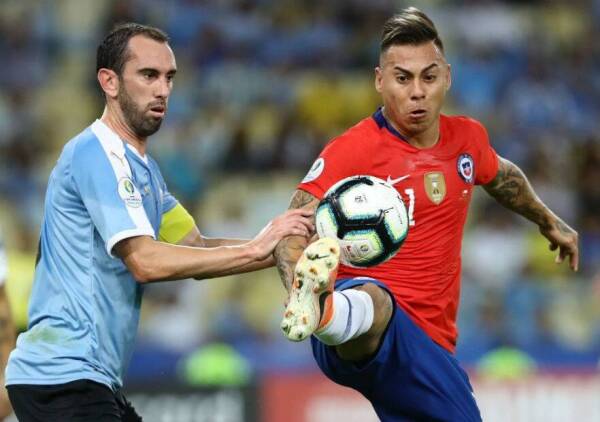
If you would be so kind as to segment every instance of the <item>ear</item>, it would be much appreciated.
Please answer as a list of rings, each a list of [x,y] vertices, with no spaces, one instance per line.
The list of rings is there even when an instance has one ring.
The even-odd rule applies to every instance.
[[[382,92],[383,79],[382,70],[378,65],[375,69],[375,87],[378,93]]]
[[[119,78],[117,74],[112,69],[102,68],[98,71],[97,78],[102,89],[108,97],[116,98],[119,91]]]
[[[451,65],[449,64],[447,64],[448,68],[447,67],[446,83],[446,91],[450,89],[452,83],[451,70]]]

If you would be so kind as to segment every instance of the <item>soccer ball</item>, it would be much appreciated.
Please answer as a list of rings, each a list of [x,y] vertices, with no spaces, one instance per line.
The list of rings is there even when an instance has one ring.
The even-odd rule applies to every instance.
[[[343,264],[354,267],[368,267],[383,263],[395,255],[407,236],[409,224],[407,210],[399,194],[393,186],[376,177],[362,175],[345,178],[330,188],[320,202],[316,214],[316,224],[319,237],[332,237],[339,242],[341,251],[340,258]]]

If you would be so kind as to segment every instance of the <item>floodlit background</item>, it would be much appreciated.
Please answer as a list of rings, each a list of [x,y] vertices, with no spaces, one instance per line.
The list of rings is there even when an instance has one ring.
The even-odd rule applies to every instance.
[[[414,3],[382,0],[221,0],[213,1],[3,0],[0,8],[0,226],[8,248],[10,269],[8,288],[19,328],[26,328],[26,312],[47,179],[64,143],[102,114],[102,99],[95,77],[95,53],[97,44],[113,23],[132,20],[157,26],[170,33],[179,68],[166,122],[150,142],[150,152],[159,163],[172,193],[187,207],[206,236],[252,237],[269,219],[286,209],[291,193],[327,140],[374,112],[380,103],[372,83],[381,25],[395,11]],[[428,1],[414,2],[438,24],[453,71],[453,86],[444,113],[470,115],[485,123],[496,151],[523,167],[540,197],[580,233],[582,260],[577,276],[555,263],[536,227],[504,210],[482,194],[475,197],[463,249],[463,279],[458,358],[470,371],[486,421],[600,421],[600,382],[596,374],[600,350],[600,47],[600,0],[509,1]],[[147,287],[137,345],[126,384],[140,412],[150,421],[328,420],[366,421],[373,417],[367,401],[326,381],[315,368],[308,343],[292,344],[283,339],[278,328],[284,293],[275,269],[249,275],[198,282],[184,281]]]

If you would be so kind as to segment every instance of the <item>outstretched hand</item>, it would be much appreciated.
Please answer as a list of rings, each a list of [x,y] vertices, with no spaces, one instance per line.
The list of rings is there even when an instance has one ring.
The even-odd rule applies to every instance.
[[[579,262],[578,233],[573,229],[561,220],[557,219],[556,223],[548,227],[540,227],[540,231],[550,242],[549,249],[553,251],[558,249],[559,251],[555,261],[558,265],[568,258],[570,268],[574,271],[578,271]]]
[[[314,234],[313,211],[304,208],[298,209],[289,210],[270,221],[251,242],[258,255],[259,259],[265,259],[269,257],[279,242],[284,238],[288,236],[301,236],[309,238]]]

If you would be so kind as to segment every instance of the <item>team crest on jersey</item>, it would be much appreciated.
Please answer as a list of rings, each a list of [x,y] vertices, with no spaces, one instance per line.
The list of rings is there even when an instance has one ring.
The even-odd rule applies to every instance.
[[[429,172],[424,175],[425,190],[428,197],[435,205],[439,205],[443,200],[446,194],[446,187],[445,180],[444,176],[442,172]]]
[[[459,156],[457,163],[457,169],[459,174],[465,182],[469,183],[473,183],[474,177],[474,163],[472,158],[470,154],[464,153]]]
[[[316,160],[313,164],[309,171],[301,182],[302,183],[308,183],[316,179],[321,175],[323,171],[325,166],[325,162],[323,158],[321,157]]]
[[[119,180],[118,185],[118,192],[121,198],[122,198],[126,205],[132,208],[139,208],[142,204],[142,198],[140,192],[136,188],[132,181],[128,177],[124,177]]]

